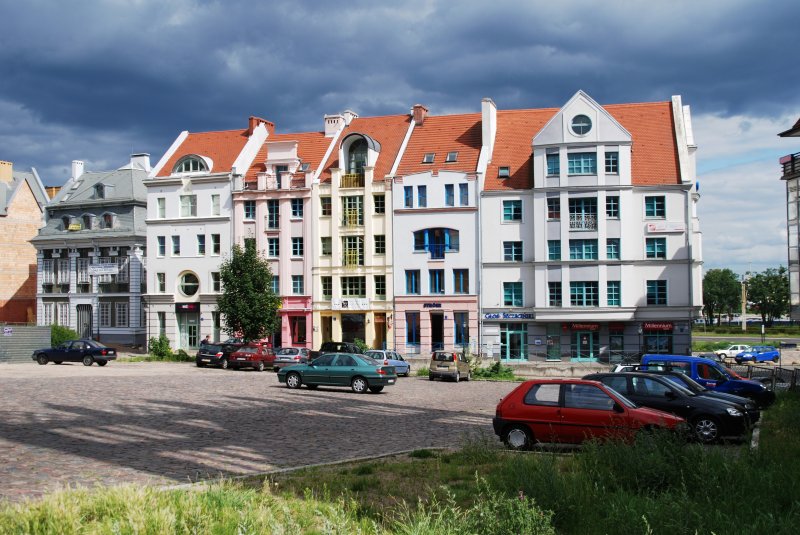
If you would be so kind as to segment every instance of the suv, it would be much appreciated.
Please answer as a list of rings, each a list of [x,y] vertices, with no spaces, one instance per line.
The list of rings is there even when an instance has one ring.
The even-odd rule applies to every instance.
[[[252,368],[260,372],[267,368],[273,368],[276,355],[272,348],[261,344],[247,344],[238,348],[230,355],[228,366],[233,369]]]
[[[767,407],[775,401],[775,393],[766,389],[764,385],[755,381],[735,378],[729,371],[718,363],[709,359],[680,355],[654,354],[647,354],[642,357],[640,370],[645,371],[651,367],[658,369],[669,369],[684,373],[706,388],[749,398],[754,400],[761,409]]]
[[[438,350],[433,352],[429,367],[429,380],[433,381],[436,378],[444,379],[448,378],[452,379],[458,383],[462,377],[468,381],[471,377],[471,373],[469,365],[462,354],[451,351]]]
[[[742,438],[750,429],[750,423],[744,408],[740,405],[725,401],[696,395],[690,391],[665,377],[639,372],[629,372],[615,373],[593,373],[582,378],[586,380],[599,381],[639,405],[671,413],[686,419],[697,439],[704,443],[713,443],[724,437]]]

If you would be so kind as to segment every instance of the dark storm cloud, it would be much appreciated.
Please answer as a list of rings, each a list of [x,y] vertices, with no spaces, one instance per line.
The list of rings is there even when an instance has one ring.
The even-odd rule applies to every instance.
[[[478,111],[481,97],[491,96],[501,108],[560,106],[580,88],[602,103],[663,100],[680,93],[695,112],[765,116],[796,115],[798,74],[785,58],[797,45],[795,22],[800,16],[797,2],[696,1],[692,2],[489,2],[413,1],[400,4],[371,1],[224,1],[160,0],[76,2],[40,1],[22,3],[0,0],[0,15],[6,23],[0,38],[0,110],[13,110],[0,126],[0,158],[41,169],[65,168],[75,158],[115,167],[125,162],[128,151],[150,151],[156,161],[181,129],[196,131],[243,127],[249,115],[259,115],[275,122],[279,131],[320,130],[323,115],[350,108],[363,115],[405,113],[416,101],[428,105],[433,113]]]

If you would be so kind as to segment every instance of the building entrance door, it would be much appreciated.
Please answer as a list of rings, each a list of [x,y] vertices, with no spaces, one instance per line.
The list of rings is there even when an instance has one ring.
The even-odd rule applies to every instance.
[[[92,338],[93,334],[92,307],[93,306],[86,304],[76,306],[77,332],[80,338]]]
[[[572,354],[572,360],[577,361],[593,361],[597,360],[597,351],[599,351],[599,333],[595,331],[577,331],[573,333]]]
[[[432,311],[430,315],[431,331],[431,340],[432,350],[440,350],[444,349],[444,318],[441,312],[436,313]]]
[[[193,313],[178,313],[179,345],[179,349],[197,349],[199,342],[199,313]]]

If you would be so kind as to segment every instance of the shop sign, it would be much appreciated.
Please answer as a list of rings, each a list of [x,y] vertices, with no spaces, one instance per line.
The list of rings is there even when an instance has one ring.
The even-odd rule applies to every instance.
[[[193,303],[175,303],[175,313],[189,313],[200,312],[200,303],[195,302]]]
[[[332,299],[332,304],[331,306],[332,310],[370,310],[370,303],[368,298],[348,298],[346,299]]]
[[[429,303],[425,303],[423,304],[423,308],[441,308],[442,306],[442,304],[437,302],[433,302]]]
[[[78,231],[82,229],[82,227],[80,223],[70,223],[68,227],[68,231]]]
[[[624,323],[617,322],[615,323],[609,323],[608,328],[609,326],[609,331],[614,332],[619,332],[624,331],[625,327]]]
[[[484,319],[534,319],[534,315],[530,313],[488,313],[484,315]]]
[[[685,232],[685,224],[680,222],[674,222],[660,221],[658,222],[651,222],[646,224],[646,228],[648,233],[655,233],[678,232]]]
[[[643,322],[643,330],[650,331],[672,331],[674,326],[672,322]]]
[[[568,324],[564,324],[564,326],[568,326],[569,329],[575,331],[598,331],[601,325],[597,323],[570,323]]]
[[[90,276],[109,275],[116,275],[120,272],[117,263],[105,263],[103,264],[89,264],[87,271]]]

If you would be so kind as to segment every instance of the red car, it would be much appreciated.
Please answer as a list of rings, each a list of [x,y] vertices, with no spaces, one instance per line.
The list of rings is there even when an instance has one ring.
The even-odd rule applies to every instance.
[[[593,438],[617,438],[630,441],[638,430],[661,428],[670,429],[685,429],[685,420],[669,413],[638,406],[612,389],[597,381],[574,379],[542,379],[524,382],[501,400],[496,409],[493,425],[495,433],[512,449],[528,449],[536,442],[577,444]]]
[[[275,354],[272,348],[261,344],[247,344],[239,348],[229,356],[228,367],[236,369],[245,368],[252,368],[260,372],[267,368],[272,369],[274,366]]]

